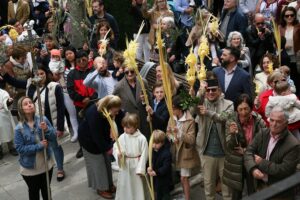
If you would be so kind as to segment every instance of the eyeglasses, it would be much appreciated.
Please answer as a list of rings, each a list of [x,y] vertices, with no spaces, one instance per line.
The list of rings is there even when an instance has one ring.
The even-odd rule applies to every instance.
[[[212,92],[216,92],[217,90],[217,88],[206,88],[206,92],[209,92],[207,93]]]
[[[292,14],[287,14],[283,16],[286,18],[292,17],[290,18],[292,18],[296,15]]]
[[[124,72],[126,75],[130,74],[134,74],[136,72],[133,70],[129,70]]]

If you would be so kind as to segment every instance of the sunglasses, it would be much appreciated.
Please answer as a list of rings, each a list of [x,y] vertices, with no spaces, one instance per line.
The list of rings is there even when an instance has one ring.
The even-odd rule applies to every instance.
[[[217,90],[217,88],[206,88],[206,92],[209,92],[207,93],[212,92],[216,92]]]
[[[292,14],[288,14],[284,15],[285,18],[294,17],[296,15]]]
[[[136,72],[133,70],[129,70],[124,72],[126,75],[130,74],[134,74]]]

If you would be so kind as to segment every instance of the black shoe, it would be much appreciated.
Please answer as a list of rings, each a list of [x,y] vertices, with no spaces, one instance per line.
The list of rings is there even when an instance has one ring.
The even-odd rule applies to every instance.
[[[10,154],[14,156],[18,156],[18,153],[15,148],[13,148],[9,150]]]
[[[82,157],[83,155],[82,148],[80,148],[76,154],[76,158],[78,158],[78,159]]]

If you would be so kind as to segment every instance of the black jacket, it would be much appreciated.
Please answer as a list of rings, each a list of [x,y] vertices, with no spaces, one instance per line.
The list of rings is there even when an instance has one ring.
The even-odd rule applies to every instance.
[[[154,171],[155,171],[157,176],[154,176],[154,185],[156,191],[157,189],[158,188],[164,188],[165,191],[171,191],[173,186],[172,175],[172,165],[171,167],[172,160],[172,156],[169,148],[165,145],[164,145],[158,150],[160,151],[153,151],[152,163],[153,165],[152,167]]]
[[[165,100],[163,100],[159,102],[156,109],[156,112],[153,113],[152,118],[152,122],[153,130],[154,130],[158,129],[163,131],[166,132],[167,126],[169,119],[169,114]],[[151,107],[154,108],[154,103],[152,100],[152,104]]]
[[[90,153],[95,154],[101,154],[107,151],[112,148],[113,142],[110,136],[110,126],[107,120],[102,114],[98,112],[96,104],[92,104],[86,111],[85,114],[85,118],[79,126],[78,131],[78,139],[81,146]],[[119,133],[123,133],[122,129],[121,122],[124,116],[124,112],[120,111],[118,115],[116,116],[115,121],[117,125]]]

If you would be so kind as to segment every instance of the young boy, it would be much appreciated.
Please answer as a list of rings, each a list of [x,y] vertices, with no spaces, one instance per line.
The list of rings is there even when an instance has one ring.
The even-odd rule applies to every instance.
[[[159,130],[154,130],[152,134],[153,134],[153,145],[152,168],[148,167],[147,171],[149,175],[149,176],[153,176],[154,180],[154,186],[156,194],[156,198],[154,199],[161,200],[167,200],[171,199],[170,195],[170,191],[171,191],[173,186],[172,181],[172,165],[171,167],[172,160],[172,156],[170,150],[165,144],[166,135],[163,131]]]
[[[124,129],[124,133],[117,139],[120,145],[120,150],[115,142],[113,149],[113,155],[119,164],[123,156],[125,159],[125,166],[120,165],[120,171],[119,169],[117,188],[115,200],[122,200],[126,199],[135,200],[146,200],[145,196],[143,182],[144,175],[146,171],[146,164],[148,157],[148,146],[146,137],[138,130],[139,119],[137,114],[128,114],[122,119],[122,125]]]
[[[147,105],[146,110],[150,115],[152,119],[153,130],[157,129],[161,130],[165,132],[166,130],[169,118],[169,115],[167,107],[165,101],[165,95],[162,82],[157,82],[153,87],[153,94],[154,98],[152,102],[149,104],[152,104],[152,107]]]

